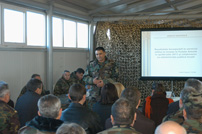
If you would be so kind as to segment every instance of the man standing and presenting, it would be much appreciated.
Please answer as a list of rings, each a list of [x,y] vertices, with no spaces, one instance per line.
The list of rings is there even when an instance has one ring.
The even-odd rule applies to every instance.
[[[91,85],[92,87],[93,88],[89,91],[89,95],[87,98],[89,102],[89,103],[95,103],[98,99],[99,101],[100,90],[105,84],[110,82],[111,83],[115,82],[118,77],[118,69],[115,62],[113,60],[109,60],[106,56],[105,49],[102,47],[97,47],[95,50],[96,59],[95,60],[90,62],[87,68],[83,78],[84,82],[88,85]]]

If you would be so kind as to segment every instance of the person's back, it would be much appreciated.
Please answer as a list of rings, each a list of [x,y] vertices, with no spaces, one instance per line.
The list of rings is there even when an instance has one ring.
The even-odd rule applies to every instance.
[[[94,104],[92,110],[97,113],[101,120],[102,127],[104,128],[106,119],[110,118],[111,112],[111,107],[116,100],[118,99],[118,95],[115,85],[111,83],[108,83],[104,85],[101,90],[101,97],[100,101]]]
[[[168,98],[166,98],[166,95],[165,90],[163,85],[159,83],[154,83],[152,86],[152,96],[148,96],[146,99],[146,100],[143,105],[143,110],[142,110],[144,115],[155,122],[155,126],[157,127],[162,121],[162,120],[166,114],[168,109],[168,105],[173,102],[175,102],[172,99]]]
[[[157,125],[161,124],[163,117],[166,115],[169,103],[169,102],[165,95],[163,94],[154,94],[151,98],[151,104],[150,102],[151,108],[152,110],[150,115],[150,119],[154,121],[156,126],[159,126]]]
[[[86,102],[85,101],[86,92],[85,87],[79,84],[74,84],[70,87],[69,92],[69,97],[72,101],[72,102],[67,109],[65,109],[62,113],[61,120],[71,122],[76,123],[80,125],[84,128],[86,132],[90,134],[94,134],[102,130],[98,116],[92,111],[85,106],[82,105]]]
[[[27,84],[27,88],[30,89],[17,100],[15,108],[18,112],[19,118],[21,125],[21,127],[25,125],[26,122],[31,120],[36,116],[38,111],[37,104],[37,103],[41,96],[40,95],[42,91],[42,82],[40,80],[36,79],[31,79]]]
[[[141,133],[135,130],[132,126],[133,126],[136,119],[136,117],[134,109],[132,106],[132,105],[127,99],[121,98],[120,97],[113,105],[111,111],[111,119],[113,126],[112,128],[105,130],[97,134],[141,134]]]
[[[62,111],[61,107],[61,103],[58,97],[55,96],[50,94],[51,95],[46,95],[40,98],[37,105],[39,110],[38,112],[38,116],[36,116],[30,121],[25,124],[27,125],[23,127],[19,130],[19,134],[55,134],[57,130],[63,123],[63,121],[59,120],[61,116]]]

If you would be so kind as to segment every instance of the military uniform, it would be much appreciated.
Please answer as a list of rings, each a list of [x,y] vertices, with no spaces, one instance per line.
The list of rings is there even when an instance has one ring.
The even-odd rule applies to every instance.
[[[84,83],[83,79],[79,80],[76,74],[76,71],[75,71],[71,73],[70,78],[73,84],[80,84],[84,86],[85,86],[85,81]]]
[[[183,113],[183,109],[182,108],[180,109],[176,112],[168,115],[163,118],[163,122],[168,121],[174,121],[180,124],[181,126],[183,124],[184,120]]]
[[[17,111],[12,108],[7,104],[4,102],[0,100],[0,133],[3,134],[17,134],[18,132],[18,130],[20,126],[20,124],[18,116]]]
[[[105,59],[106,60],[102,63],[98,62],[98,60],[97,59],[91,62],[90,63],[87,68],[84,74],[83,80],[87,85],[91,85],[92,88],[89,91],[89,96],[87,96],[87,100],[94,101],[96,101],[95,102],[99,100],[100,90],[100,88],[96,86],[93,82],[94,77],[95,78],[98,78],[99,80],[103,80],[104,84],[111,82],[112,83],[116,81],[118,77],[118,69],[116,64],[113,60],[109,60],[106,56]]]
[[[189,89],[182,89],[185,90],[190,90],[189,92],[184,95],[182,99],[183,101],[183,106],[186,112],[187,118],[184,122],[182,126],[186,129],[187,133],[188,134],[202,134],[202,93],[196,91],[194,90],[196,89],[192,90],[188,88]],[[190,115],[189,113],[190,111]]]
[[[182,126],[186,129],[187,133],[188,134],[202,134],[202,123],[200,123],[200,122],[196,120],[191,120],[189,119],[185,121]]]
[[[136,131],[134,128],[127,125],[116,125],[111,128],[104,131],[97,133],[100,134],[141,134],[141,133]]]
[[[54,95],[59,96],[64,94],[68,94],[69,89],[72,84],[72,81],[70,80],[66,80],[65,78],[61,77],[57,82],[54,89]]]

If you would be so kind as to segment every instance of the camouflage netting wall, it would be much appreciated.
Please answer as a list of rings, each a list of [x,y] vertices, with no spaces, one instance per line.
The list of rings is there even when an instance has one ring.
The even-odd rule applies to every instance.
[[[122,83],[125,87],[132,86],[136,86],[141,91],[142,95],[142,100],[144,100],[147,96],[151,94],[151,86],[154,81],[149,80],[145,81],[140,80],[141,68],[141,58],[140,35],[140,29],[145,28],[156,28],[191,27],[202,27],[202,19],[195,21],[188,20],[182,19],[184,20],[147,20],[129,21],[125,20],[116,22],[98,22],[97,25],[95,35],[95,47],[100,46],[104,47],[106,49],[107,57],[116,61],[119,66],[119,79],[118,81]],[[179,96],[179,94],[184,85],[184,81],[173,81],[173,89],[176,96]],[[171,89],[171,81],[157,81],[164,84],[167,91]],[[107,35],[107,34],[108,28],[110,31],[110,40]]]

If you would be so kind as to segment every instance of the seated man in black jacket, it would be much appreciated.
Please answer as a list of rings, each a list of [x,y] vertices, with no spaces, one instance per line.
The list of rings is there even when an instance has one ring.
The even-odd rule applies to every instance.
[[[25,127],[21,128],[18,133],[21,134],[42,134],[42,133],[44,134],[55,133],[59,127],[63,124],[63,121],[59,120],[61,116],[62,112],[60,99],[59,98],[55,96],[50,94],[51,95],[46,95],[40,98],[37,105],[39,110],[38,112],[38,116],[34,117],[31,121],[27,122]]]
[[[136,120],[133,126],[137,131],[142,133],[143,134],[153,134],[155,129],[155,123],[151,120],[144,116],[138,109],[140,102],[141,94],[139,90],[133,87],[129,87],[129,88],[124,89],[121,94],[120,98],[124,98],[129,100],[130,103],[131,101],[132,106],[135,106],[133,107],[136,111],[136,115],[137,114]],[[112,127],[111,121],[110,118],[106,120],[105,128],[107,129],[111,127]]]
[[[70,87],[68,96],[72,103],[70,103],[69,107],[63,111],[61,118],[61,120],[70,122],[75,123],[76,123],[82,126],[88,134],[95,134],[100,131],[102,130],[100,123],[99,117],[92,111],[85,106],[83,106],[86,100],[86,91],[85,87],[80,84],[74,84]]]

